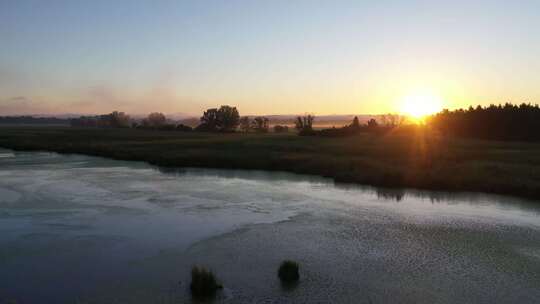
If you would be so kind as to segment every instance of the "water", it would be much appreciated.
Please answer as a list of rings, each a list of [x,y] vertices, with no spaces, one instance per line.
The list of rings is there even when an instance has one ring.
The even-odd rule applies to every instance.
[[[162,170],[143,163],[118,161],[75,155],[0,150],[0,303],[15,300],[19,303],[191,303],[188,288],[190,266],[198,264],[212,268],[226,288],[216,298],[217,303],[540,303],[540,203],[502,196],[389,190],[347,185],[335,185],[328,179],[282,173],[251,171],[190,169],[184,170]],[[301,282],[295,287],[283,288],[276,277],[277,266],[283,259],[294,259],[301,263]]]

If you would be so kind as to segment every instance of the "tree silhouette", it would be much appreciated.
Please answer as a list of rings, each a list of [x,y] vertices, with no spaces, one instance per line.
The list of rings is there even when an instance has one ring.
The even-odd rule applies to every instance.
[[[299,132],[298,134],[303,136],[304,135],[314,135],[313,126],[313,124],[315,117],[311,115],[306,115],[308,116],[298,116],[296,119],[295,123],[295,127]]]
[[[212,108],[205,111],[200,119],[201,123],[196,129],[202,131],[217,131],[219,122],[218,117],[218,109],[216,108]]]
[[[203,115],[200,119],[201,123],[196,129],[200,131],[219,131],[230,132],[236,129],[240,122],[240,118],[238,110],[234,107],[226,106],[227,105],[221,107],[218,109],[214,108],[206,110]]]
[[[218,128],[222,131],[234,131],[239,124],[239,120],[240,118],[239,113],[236,107],[231,107],[226,105],[219,108],[218,113]]]
[[[354,129],[358,129],[360,128],[360,124],[357,116],[355,116],[350,126],[350,127]]]
[[[131,119],[128,115],[123,112],[114,111],[112,113],[95,116],[81,116],[80,118],[72,119],[71,124],[72,126],[93,127],[102,127],[125,128],[130,127],[131,123]]]
[[[265,117],[257,117],[253,119],[252,123],[252,127],[256,132],[261,133],[267,133],[269,129],[269,119]]]
[[[157,112],[153,112],[148,115],[146,119],[143,120],[143,126],[153,128],[159,128],[165,125],[167,120],[165,115],[161,113]]]
[[[308,116],[298,116],[296,119],[295,124],[295,128],[300,131],[305,131],[312,130],[313,128],[313,124],[315,117],[311,115],[306,115]]]
[[[379,124],[378,123],[375,119],[371,118],[367,123],[367,127],[372,129],[377,128]]]
[[[130,127],[130,116],[129,116],[123,112],[113,111],[110,115],[111,126],[114,127],[122,128],[126,128]]]

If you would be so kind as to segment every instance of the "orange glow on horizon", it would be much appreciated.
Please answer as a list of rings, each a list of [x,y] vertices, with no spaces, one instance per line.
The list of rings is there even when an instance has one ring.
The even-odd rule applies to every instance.
[[[429,91],[423,91],[419,92],[415,92],[407,95],[400,100],[400,112],[405,115],[411,118],[413,121],[420,122],[427,116],[434,114],[442,110],[444,106],[444,101],[439,95]]]

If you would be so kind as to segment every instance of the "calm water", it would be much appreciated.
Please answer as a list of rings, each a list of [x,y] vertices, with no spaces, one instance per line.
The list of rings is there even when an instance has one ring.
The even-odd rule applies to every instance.
[[[476,194],[450,194],[431,192],[381,190],[365,187],[335,185],[327,179],[289,174],[250,171],[202,170],[160,170],[142,163],[116,161],[77,155],[68,156],[51,153],[26,153],[0,150],[0,304],[11,299],[21,303],[189,303],[189,268],[196,263],[212,268],[226,287],[215,302],[239,303],[540,303],[540,204],[507,197]],[[301,263],[301,283],[294,288],[282,288],[276,276],[277,267],[282,259],[294,259]]]

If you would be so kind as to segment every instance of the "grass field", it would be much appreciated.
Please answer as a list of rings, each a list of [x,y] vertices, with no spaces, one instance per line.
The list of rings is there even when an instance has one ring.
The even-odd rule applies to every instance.
[[[363,134],[354,137],[338,138],[303,137],[292,134],[239,134],[189,133],[124,129],[81,129],[66,127],[0,127],[0,147],[18,150],[44,150],[65,153],[79,153],[128,160],[138,160],[161,166],[198,167],[274,170],[320,175],[333,178],[339,182],[353,182],[378,186],[405,187],[454,191],[480,191],[540,199],[540,144],[454,139],[434,135],[421,128],[395,131],[385,135]]]

